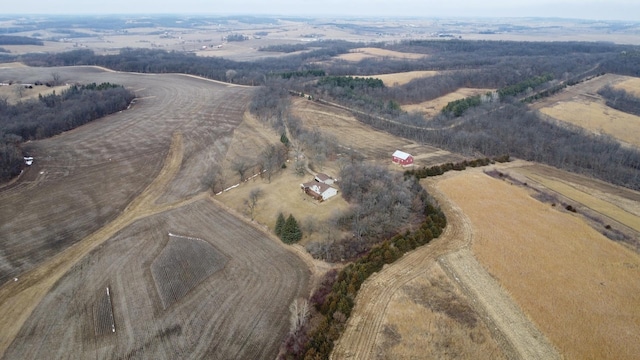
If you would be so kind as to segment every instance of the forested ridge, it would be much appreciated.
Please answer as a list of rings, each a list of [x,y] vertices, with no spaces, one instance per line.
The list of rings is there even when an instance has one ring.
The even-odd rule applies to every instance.
[[[74,85],[59,94],[40,95],[37,99],[22,101],[14,105],[9,104],[6,99],[0,99],[0,181],[6,180],[20,173],[23,161],[23,154],[20,145],[25,141],[43,139],[77,127],[94,120],[127,108],[134,97],[133,93],[119,85],[107,83],[97,84],[93,83],[86,85]]]

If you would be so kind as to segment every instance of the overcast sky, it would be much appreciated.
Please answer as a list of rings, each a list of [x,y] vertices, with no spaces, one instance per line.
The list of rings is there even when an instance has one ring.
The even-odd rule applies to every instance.
[[[470,17],[553,17],[610,20],[627,20],[640,21],[640,0],[613,0],[609,1],[595,0],[484,0],[480,1],[460,0],[322,0],[315,1],[291,0],[153,0],[3,0],[0,9],[0,14],[195,14],[229,14],[312,15],[373,16]]]

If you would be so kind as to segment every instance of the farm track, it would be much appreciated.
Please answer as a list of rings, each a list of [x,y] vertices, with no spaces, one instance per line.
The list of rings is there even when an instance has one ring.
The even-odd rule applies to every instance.
[[[447,217],[448,223],[447,227],[442,235],[427,245],[415,250],[366,280],[359,291],[354,309],[343,334],[336,344],[331,359],[372,359],[380,336],[389,305],[393,296],[401,287],[427,272],[430,264],[436,261],[440,263],[452,281],[458,282],[466,294],[471,299],[475,309],[482,316],[507,357],[517,359],[560,359],[557,351],[522,312],[518,306],[491,277],[472,255],[469,248],[473,239],[473,228],[471,222],[457,205],[450,201],[446,197],[438,188],[436,182],[429,180],[422,183],[436,199]]]

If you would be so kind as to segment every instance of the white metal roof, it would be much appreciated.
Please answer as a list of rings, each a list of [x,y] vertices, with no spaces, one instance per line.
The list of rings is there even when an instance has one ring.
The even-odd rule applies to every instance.
[[[409,157],[411,156],[411,155],[405,152],[398,150],[396,150],[393,154],[392,156],[395,157],[399,158],[403,160],[405,160]]]

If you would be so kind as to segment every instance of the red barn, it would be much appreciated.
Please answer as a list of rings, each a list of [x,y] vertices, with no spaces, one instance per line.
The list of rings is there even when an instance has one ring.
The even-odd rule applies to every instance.
[[[403,166],[409,166],[413,165],[414,159],[413,161],[413,157],[409,154],[399,150],[396,150],[392,155],[392,162]]]

